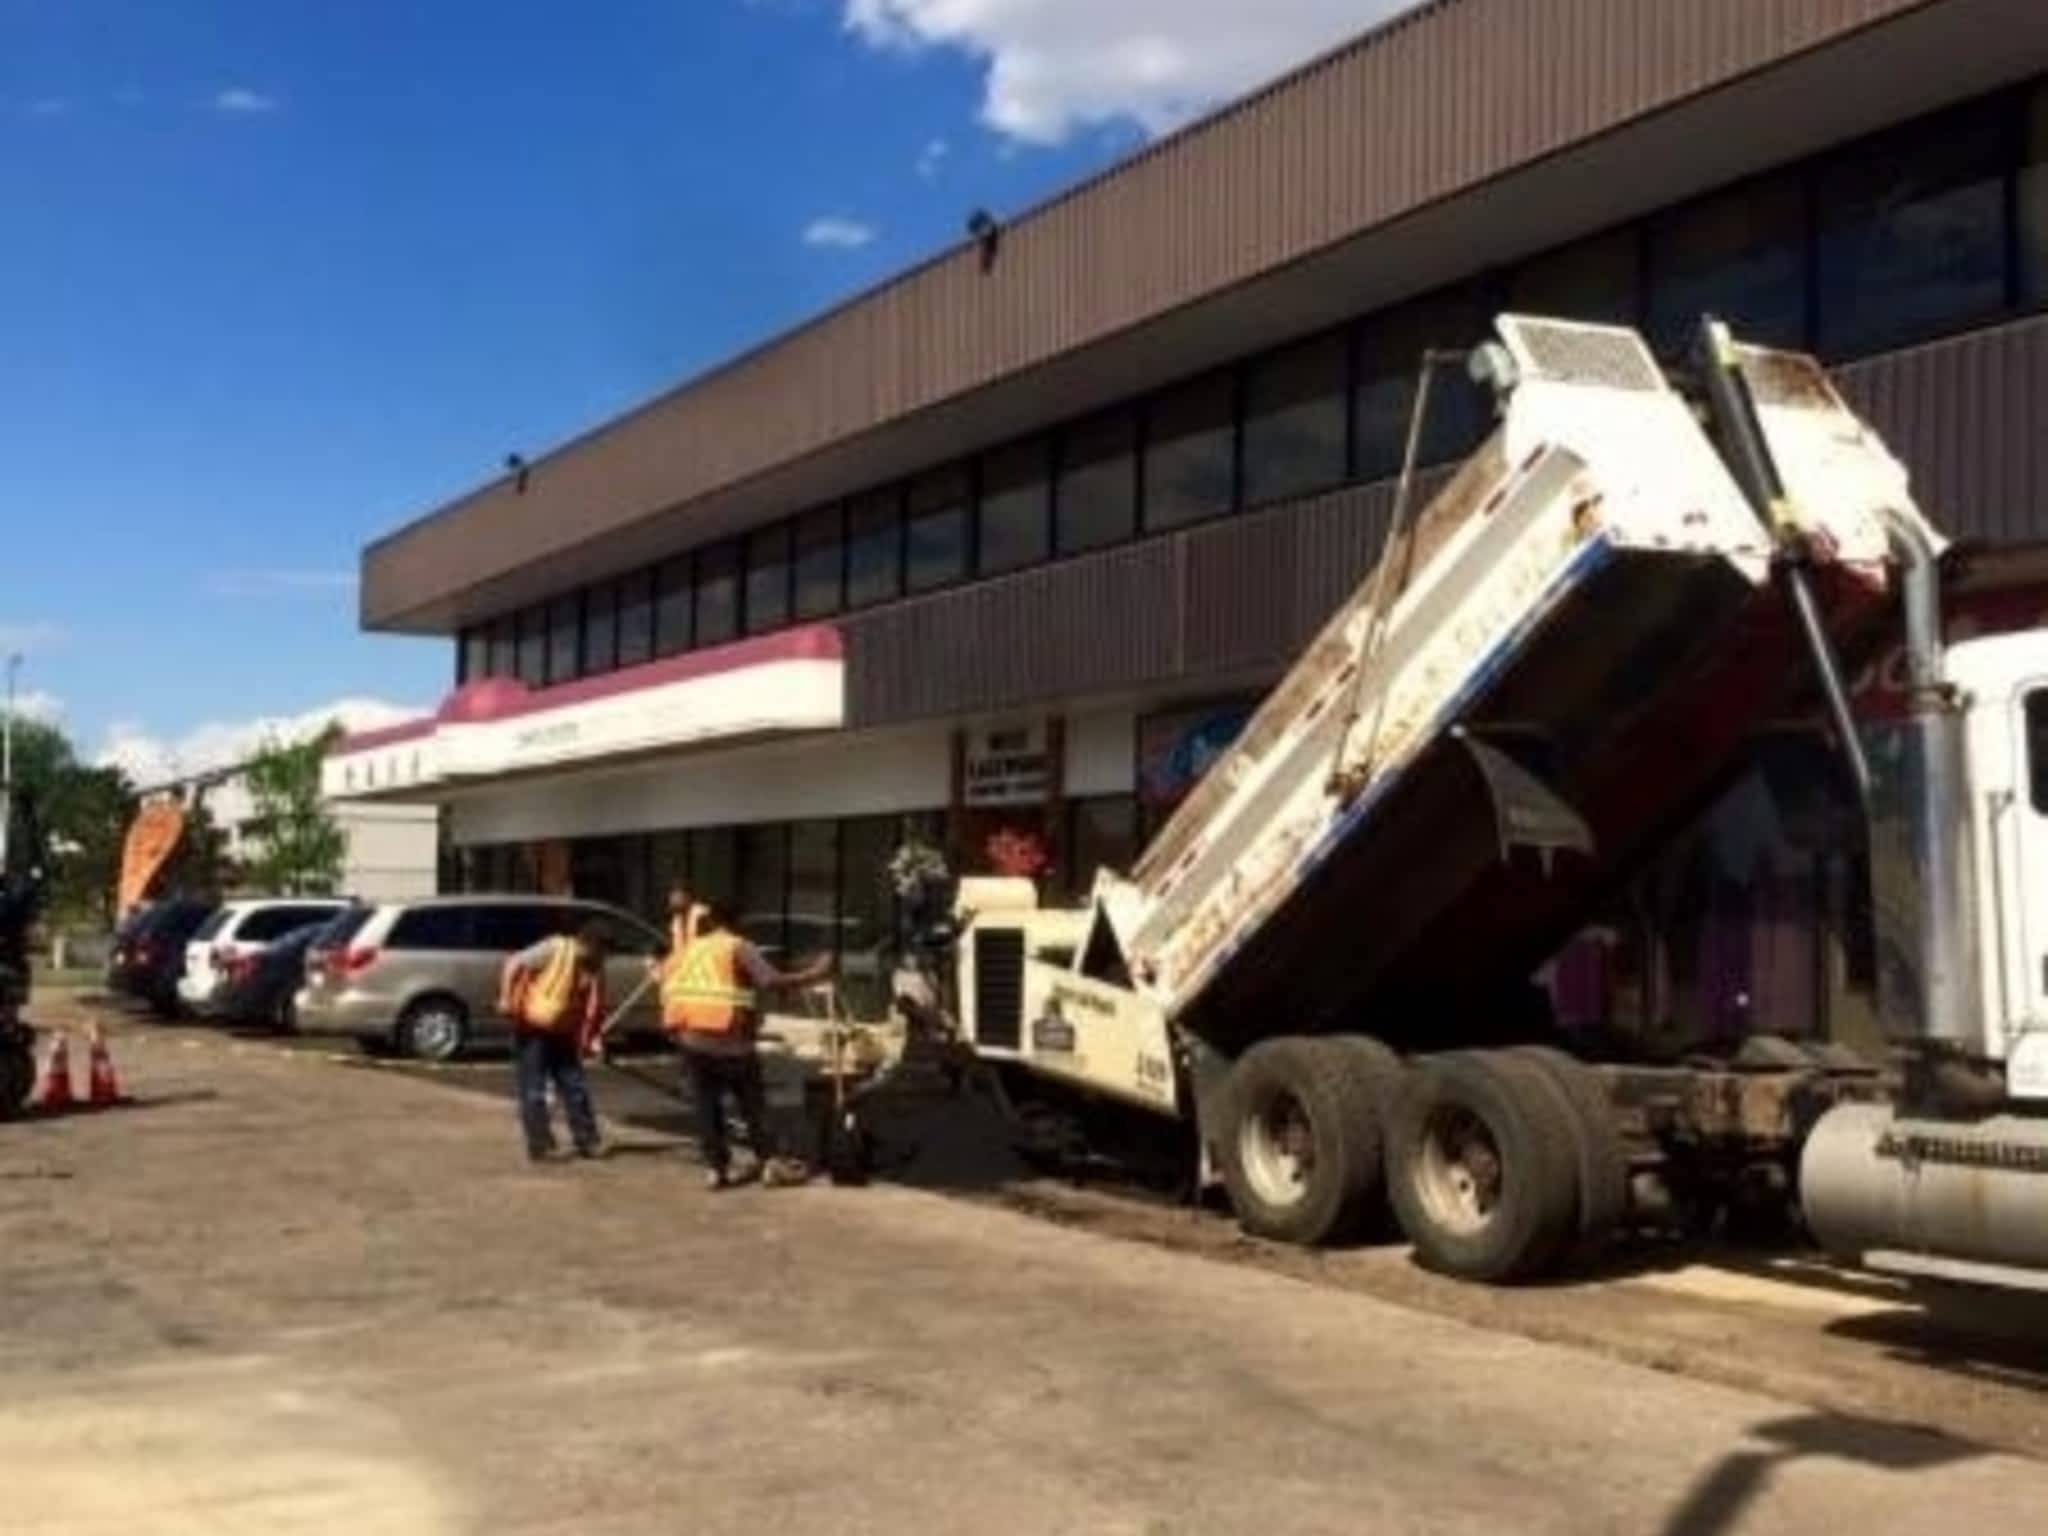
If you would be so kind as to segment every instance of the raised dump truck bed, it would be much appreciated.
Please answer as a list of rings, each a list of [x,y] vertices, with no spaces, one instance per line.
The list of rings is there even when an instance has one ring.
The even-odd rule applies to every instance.
[[[1272,1032],[1365,1028],[1407,1046],[1488,1037],[1487,1009],[1512,1013],[1514,991],[1582,920],[1589,906],[1729,773],[1753,724],[1810,675],[1790,613],[1772,578],[1775,532],[1762,524],[1693,413],[1633,331],[1504,317],[1499,328],[1517,375],[1500,428],[1333,618],[1126,880],[1105,875],[1096,890],[1136,987],[1178,1024],[1227,1052]],[[1885,592],[1884,534],[1860,509],[1821,505],[1810,537],[1821,604],[1834,628],[1846,629]],[[1801,408],[1837,409],[1830,391]]]

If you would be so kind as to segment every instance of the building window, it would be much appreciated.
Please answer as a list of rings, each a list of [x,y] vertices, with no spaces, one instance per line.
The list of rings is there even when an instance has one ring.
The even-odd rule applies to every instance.
[[[622,668],[638,666],[648,661],[653,654],[654,612],[653,580],[650,572],[639,571],[622,578],[619,588],[618,624],[618,663]]]
[[[1655,217],[1648,226],[1648,338],[1664,358],[1681,358],[1693,346],[1702,316],[1710,314],[1727,322],[1740,337],[1767,345],[1804,347],[1809,333],[1805,263],[1807,244],[1807,200],[1803,181],[1797,173],[1786,173],[1727,189]]]
[[[838,903],[841,963],[837,981],[849,1008],[860,1018],[879,1014],[889,1004],[886,952],[895,939],[896,913],[894,896],[886,877],[887,866],[902,841],[902,826],[898,817],[884,816],[844,821],[841,825]]]
[[[2024,153],[2018,182],[2019,238],[2022,266],[2021,299],[2030,307],[2048,306],[2048,83],[2032,90],[2027,101]]]
[[[786,626],[790,618],[791,594],[791,529],[788,523],[778,523],[755,531],[747,540],[747,568],[745,608],[745,623],[748,634],[758,634]]]
[[[740,606],[741,553],[737,543],[727,542],[702,548],[696,554],[696,593],[694,643],[699,647],[723,644],[735,638],[739,632]]]
[[[581,673],[581,642],[580,633],[581,603],[579,594],[571,593],[553,600],[548,609],[548,681],[552,684],[573,681]]]
[[[907,490],[906,585],[911,593],[925,592],[959,581],[967,573],[971,487],[967,465],[957,464],[922,475],[911,482]]]
[[[545,685],[547,670],[548,614],[545,604],[521,612],[518,618],[517,678],[529,687],[537,688]]]
[[[839,957],[840,927],[837,910],[840,847],[838,822],[830,820],[796,822],[790,829],[785,934],[786,959],[792,964],[806,963],[819,956]]]
[[[1461,351],[1477,345],[1491,334],[1489,308],[1479,287],[1464,286],[1428,296],[1373,318],[1360,331],[1353,427],[1356,477],[1366,481],[1384,480],[1400,473],[1425,354],[1434,349]],[[1418,459],[1428,465],[1466,456],[1481,441],[1491,422],[1491,407],[1485,391],[1471,382],[1463,367],[1446,366],[1435,369]]]
[[[691,557],[685,555],[667,561],[658,568],[655,577],[655,648],[657,656],[668,657],[687,651],[693,643],[694,582]]]
[[[584,637],[583,668],[585,675],[597,675],[615,670],[618,664],[617,594],[614,585],[607,583],[588,588],[584,600]]]
[[[1248,367],[1244,382],[1243,470],[1245,502],[1251,505],[1317,493],[1340,485],[1347,474],[1348,397],[1350,364],[1348,336],[1340,333],[1321,337],[1265,357]]]
[[[458,685],[480,680],[490,675],[489,636],[487,630],[479,626],[463,630],[458,653]]]
[[[739,927],[744,936],[765,951],[771,962],[786,957],[785,919],[789,869],[788,827],[783,824],[761,824],[738,828],[738,883]]]
[[[1545,253],[1517,269],[1509,280],[1505,308],[1516,313],[1626,326],[1637,326],[1641,319],[1642,236],[1639,226],[1629,224]]]
[[[810,512],[797,521],[795,537],[795,609],[798,619],[817,619],[839,612],[843,599],[844,554],[842,511],[837,505]]]
[[[1999,312],[2006,295],[2005,169],[2010,119],[2001,100],[1944,113],[1873,138],[1822,164],[1817,183],[1819,346],[1830,359],[1854,357],[1965,327]]]
[[[901,593],[903,545],[902,500],[900,489],[894,487],[853,498],[846,507],[846,607],[856,609],[897,597]]]
[[[1058,435],[1059,468],[1054,498],[1057,550],[1062,554],[1074,554],[1128,540],[1135,532],[1137,496],[1136,415],[1131,408],[1113,410],[1067,426]]]
[[[496,678],[511,678],[517,675],[516,627],[512,618],[502,618],[490,624],[487,649],[488,659],[486,675]]]
[[[1085,898],[1092,889],[1097,870],[1129,871],[1139,852],[1139,823],[1137,799],[1131,795],[1116,796],[1078,799],[1070,802],[1060,883],[1074,897]]]
[[[667,931],[667,900],[669,891],[678,884],[689,888],[696,894],[690,880],[689,853],[689,836],[682,832],[658,833],[650,839],[649,862],[649,897],[651,905],[647,915]]]
[[[1236,504],[1236,381],[1229,373],[1218,373],[1186,383],[1152,400],[1145,409],[1144,524],[1148,530],[1170,529],[1231,510]]]
[[[977,552],[977,569],[984,576],[1014,570],[1046,560],[1051,548],[1048,440],[1035,436],[991,450],[981,460]]]
[[[688,861],[690,889],[699,902],[733,902],[739,894],[739,847],[738,828],[725,827],[695,830],[688,834],[689,854]]]

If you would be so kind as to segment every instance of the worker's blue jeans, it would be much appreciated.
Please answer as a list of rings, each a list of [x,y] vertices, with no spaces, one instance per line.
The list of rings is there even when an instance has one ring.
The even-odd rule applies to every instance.
[[[529,1155],[538,1157],[552,1150],[554,1144],[548,1105],[548,1089],[551,1082],[561,1103],[575,1147],[588,1153],[599,1145],[599,1132],[575,1036],[522,1030],[515,1037],[516,1080],[520,1118]]]

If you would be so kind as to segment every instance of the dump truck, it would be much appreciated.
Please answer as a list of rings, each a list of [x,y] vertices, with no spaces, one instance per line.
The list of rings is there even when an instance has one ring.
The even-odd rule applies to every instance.
[[[1507,314],[1468,364],[1497,402],[1496,430],[1415,518],[1396,510],[1380,558],[1129,872],[1100,872],[1084,909],[1043,908],[1028,881],[961,881],[958,939],[939,978],[906,978],[898,1001],[985,1067],[1012,1108],[1086,1142],[1180,1154],[1252,1234],[1317,1245],[1390,1216],[1427,1265],[1476,1282],[1510,1282],[1550,1273],[1624,1229],[1658,1226],[1744,1201],[1785,1201],[1831,1253],[1875,1268],[1952,1280],[2035,1286],[2048,1274],[2048,640],[2034,633],[1943,645],[1939,535],[1915,504],[1905,470],[1809,356],[1742,344],[1709,319],[1687,375],[1669,376],[1636,331]],[[1811,1020],[1764,1021],[1739,1050],[1658,1061],[1603,1036],[1561,1031],[1533,975],[1728,785],[1761,722],[1818,716],[1867,827],[1883,1059],[1812,1039]],[[1905,717],[1873,728],[1851,717],[1843,668],[1869,656],[1903,625],[1911,678]]]

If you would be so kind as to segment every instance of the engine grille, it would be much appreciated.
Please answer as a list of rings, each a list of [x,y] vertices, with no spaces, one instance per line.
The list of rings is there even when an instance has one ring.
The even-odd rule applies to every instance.
[[[975,1033],[980,1045],[1002,1049],[1018,1049],[1022,1045],[1024,944],[1021,931],[999,929],[975,934]]]

